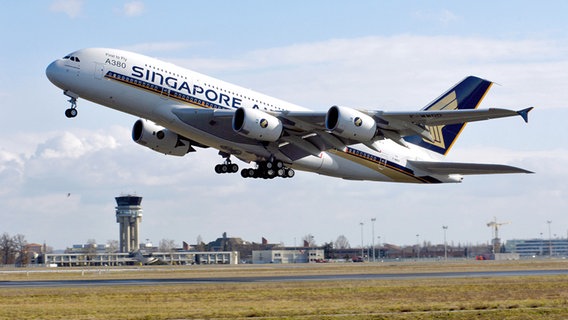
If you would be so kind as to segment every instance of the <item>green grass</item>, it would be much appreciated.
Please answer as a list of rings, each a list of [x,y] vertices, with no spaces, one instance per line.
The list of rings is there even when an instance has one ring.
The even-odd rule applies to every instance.
[[[236,318],[291,319],[536,319],[568,319],[568,276],[534,276],[524,277],[417,279],[357,281],[259,282],[141,286],[38,288],[5,288],[0,291],[0,319],[232,319]],[[45,273],[42,277],[53,278],[100,278],[109,277],[141,278],[158,276],[162,278],[248,276],[288,274],[337,273],[384,273],[425,271],[430,272],[454,271],[472,268],[478,270],[545,268],[541,265],[524,266],[512,263],[496,264],[474,264],[457,265],[425,264],[399,265],[390,267],[385,265],[357,264],[335,266],[325,265],[279,266],[239,266],[183,268],[138,269],[127,272],[85,272],[53,274]],[[26,279],[40,277],[34,273],[26,274],[1,274],[0,279],[9,277]],[[558,264],[548,268],[566,268],[566,264]]]

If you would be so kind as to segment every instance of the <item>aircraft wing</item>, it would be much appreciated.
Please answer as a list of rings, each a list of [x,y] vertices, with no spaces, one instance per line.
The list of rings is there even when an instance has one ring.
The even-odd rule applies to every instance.
[[[390,139],[403,145],[407,144],[402,138],[409,136],[419,136],[425,139],[432,139],[427,126],[436,126],[514,116],[520,115],[527,121],[527,114],[532,108],[517,111],[502,109],[425,111],[403,112],[368,111],[357,111],[373,118],[377,125],[377,136],[373,139]],[[267,113],[281,120],[284,129],[281,138],[273,143],[273,147],[278,149],[291,160],[299,159],[308,155],[317,155],[322,151],[334,148],[341,149],[349,145],[363,143],[371,146],[374,140],[363,141],[341,135],[327,129],[325,124],[327,112],[323,111],[285,111]],[[180,107],[173,110],[174,114],[185,123],[199,129],[210,132],[225,139],[239,143],[254,144],[260,144],[261,141],[247,138],[234,132],[231,123],[235,112],[231,110],[189,109]]]
[[[402,138],[410,136],[419,136],[430,141],[434,140],[428,127],[442,126],[514,116],[520,116],[528,123],[528,113],[533,107],[517,111],[499,108],[462,110],[448,110],[432,111],[428,110],[407,112],[365,111],[360,112],[373,118],[377,125],[379,139],[387,138],[406,146],[406,142]],[[328,145],[338,148],[347,145],[366,142],[351,138],[347,138],[329,131],[326,127],[326,112],[288,112],[278,113],[278,118],[282,121],[286,129],[291,133],[297,133],[304,134],[314,132]]]
[[[469,175],[495,174],[514,173],[534,173],[524,169],[506,165],[492,164],[468,163],[446,162],[422,161],[409,160],[408,163],[413,167],[425,171],[432,174],[441,175],[448,175],[452,174]]]
[[[478,110],[477,107],[491,86],[491,82],[480,78],[469,76],[450,89],[421,110],[406,112],[392,112],[376,110],[362,110],[345,107],[333,106],[327,111],[269,111],[242,107],[236,110],[202,110],[175,108],[173,113],[187,124],[232,142],[261,145],[272,153],[279,151],[292,161],[304,157],[309,154],[317,156],[323,151],[330,149],[341,149],[349,145],[362,143],[374,149],[374,144],[377,140],[389,139],[405,147],[414,144],[441,154],[446,154],[463,128],[464,124],[468,122],[515,116],[520,116],[527,122],[530,108],[517,111],[495,108]],[[239,128],[235,128],[236,118]]]

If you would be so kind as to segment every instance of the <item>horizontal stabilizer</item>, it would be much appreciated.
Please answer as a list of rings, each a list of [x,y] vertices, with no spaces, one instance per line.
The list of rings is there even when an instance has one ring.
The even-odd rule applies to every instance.
[[[428,172],[432,174],[447,175],[451,174],[470,175],[498,174],[513,173],[533,173],[533,172],[520,168],[506,165],[494,164],[464,163],[449,162],[419,161],[409,160],[408,163],[415,168]]]

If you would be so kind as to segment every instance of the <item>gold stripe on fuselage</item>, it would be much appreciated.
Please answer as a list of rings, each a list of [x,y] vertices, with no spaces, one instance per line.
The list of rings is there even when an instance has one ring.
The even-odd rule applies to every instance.
[[[404,171],[389,164],[385,161],[385,162],[378,161],[362,155],[358,155],[353,153],[335,149],[327,151],[345,159],[356,163],[363,166],[367,167],[384,175],[396,182],[424,183],[430,183],[430,181],[420,177],[416,176],[409,172]]]

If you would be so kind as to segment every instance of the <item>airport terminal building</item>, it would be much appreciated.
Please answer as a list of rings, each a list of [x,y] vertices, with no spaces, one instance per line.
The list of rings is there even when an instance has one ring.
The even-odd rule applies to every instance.
[[[505,245],[507,252],[518,253],[522,257],[539,257],[543,256],[560,257],[564,257],[568,256],[568,239],[551,239],[547,240],[543,239],[515,239],[513,240],[508,240]]]
[[[238,252],[205,252],[185,251],[163,252],[155,252],[144,254],[139,251],[131,253],[109,253],[101,252],[93,253],[83,252],[71,253],[49,254],[44,254],[44,262],[46,266],[57,267],[106,266],[150,265],[153,264],[182,265],[205,264],[238,264],[239,260]]]

